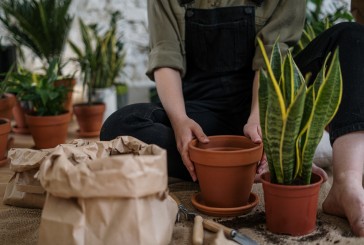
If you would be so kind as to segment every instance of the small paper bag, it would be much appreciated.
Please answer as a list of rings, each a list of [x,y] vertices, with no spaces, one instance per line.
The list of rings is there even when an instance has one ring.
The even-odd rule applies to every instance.
[[[39,178],[47,193],[47,197],[42,214],[39,237],[39,244],[144,244],[168,244],[171,240],[175,220],[178,208],[175,202],[167,196],[167,174],[166,151],[155,145],[148,145],[132,137],[123,136],[111,141],[88,142],[80,140],[76,141],[72,144],[61,145],[43,161],[40,169]]]
[[[9,158],[11,159],[10,168],[14,173],[12,177],[9,181],[6,187],[5,193],[3,199],[3,203],[9,205],[20,207],[29,208],[42,208],[44,204],[46,196],[45,190],[41,185],[39,180],[35,176],[39,170],[40,164],[51,151],[52,149],[43,150],[39,150],[25,149],[20,148],[18,149],[14,148],[9,150]]]

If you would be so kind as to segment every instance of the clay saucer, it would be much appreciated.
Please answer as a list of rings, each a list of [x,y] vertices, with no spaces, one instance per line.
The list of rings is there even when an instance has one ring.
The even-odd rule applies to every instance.
[[[88,132],[81,132],[79,129],[76,131],[79,137],[98,137],[100,135],[100,131]]]
[[[220,217],[227,217],[243,215],[248,213],[258,204],[259,200],[258,196],[254,193],[250,193],[248,204],[239,207],[227,208],[210,207],[205,205],[203,200],[202,199],[201,193],[194,193],[191,199],[193,206],[197,209],[202,213],[213,216]]]

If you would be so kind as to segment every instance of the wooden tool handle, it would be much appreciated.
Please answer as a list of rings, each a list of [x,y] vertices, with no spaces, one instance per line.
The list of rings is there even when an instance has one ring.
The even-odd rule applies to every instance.
[[[192,239],[193,245],[203,245],[203,237],[204,233],[203,226],[203,219],[201,216],[197,215],[194,219],[193,232]]]
[[[223,225],[208,219],[204,219],[203,222],[203,227],[210,231],[217,232],[221,229],[222,229],[226,237],[231,238],[231,235],[234,230]]]

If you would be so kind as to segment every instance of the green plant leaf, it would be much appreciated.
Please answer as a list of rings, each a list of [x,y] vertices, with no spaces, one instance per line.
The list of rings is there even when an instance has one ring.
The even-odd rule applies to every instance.
[[[341,101],[342,91],[342,81],[341,72],[338,55],[338,48],[334,53],[328,72],[324,75],[324,79],[319,89],[313,105],[313,110],[316,113],[312,113],[310,119],[310,127],[307,128],[307,138],[303,147],[303,157],[302,155],[303,162],[302,177],[308,184],[311,178],[311,174],[312,160],[316,149],[322,137],[325,126],[332,120],[338,109]],[[326,61],[322,69],[326,69],[328,58]],[[313,85],[315,88],[315,83],[321,81],[321,79],[316,79]]]

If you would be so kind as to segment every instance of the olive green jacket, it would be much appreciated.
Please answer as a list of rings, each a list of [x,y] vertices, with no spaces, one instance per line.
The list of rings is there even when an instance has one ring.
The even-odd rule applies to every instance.
[[[149,26],[150,46],[149,61],[147,71],[147,76],[154,81],[154,71],[156,68],[167,67],[175,69],[180,71],[182,78],[186,72],[186,58],[184,42],[185,40],[185,7],[181,6],[177,0],[148,0],[148,18]],[[256,7],[255,27],[257,36],[262,39],[269,54],[275,40],[279,37],[280,47],[283,53],[287,52],[288,47],[294,44],[300,39],[304,24],[305,16],[306,1],[302,0],[265,0],[261,7]],[[196,0],[190,7],[209,9],[219,7],[237,6],[246,5],[255,5],[253,1],[247,0]],[[264,64],[260,49],[256,48],[254,58],[252,64],[252,70],[258,70]]]

